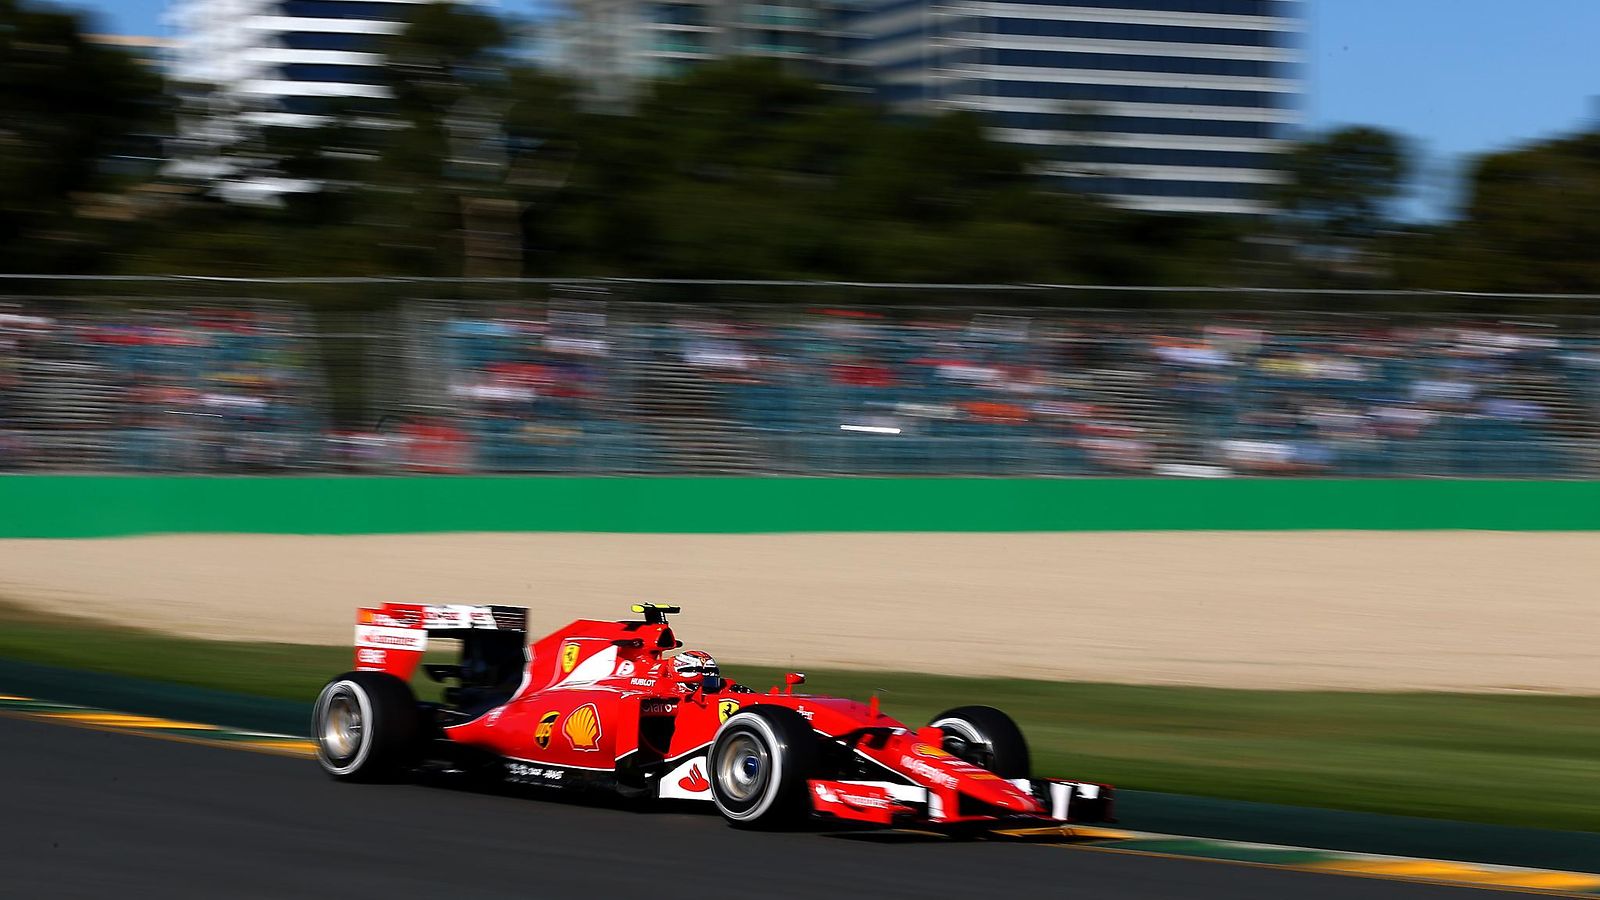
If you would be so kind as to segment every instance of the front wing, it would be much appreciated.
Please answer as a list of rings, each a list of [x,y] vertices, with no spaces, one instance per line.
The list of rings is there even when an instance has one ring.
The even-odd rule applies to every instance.
[[[1038,800],[1045,812],[1028,816],[973,808],[958,797],[919,786],[885,781],[848,781],[814,780],[809,782],[814,813],[824,816],[888,826],[980,826],[986,823],[1001,824],[1064,824],[1114,821],[1114,790],[1107,785],[1051,779],[1015,779],[1012,783]]]
[[[1114,822],[1114,789],[1109,785],[1053,779],[1018,779],[1010,782],[1036,799],[1043,811],[1036,814],[1014,814],[992,809],[976,809],[957,794],[903,782],[887,781],[813,779],[808,782],[813,812],[819,816],[886,826],[967,826],[1031,824],[1040,825]],[[711,800],[711,793],[704,755],[693,755],[658,780],[658,796],[664,799]]]

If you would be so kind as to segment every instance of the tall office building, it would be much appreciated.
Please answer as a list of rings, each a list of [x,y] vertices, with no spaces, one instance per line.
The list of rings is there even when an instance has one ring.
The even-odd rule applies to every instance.
[[[204,85],[219,93],[249,121],[267,124],[311,124],[332,99],[379,104],[389,96],[382,84],[382,56],[377,50],[381,37],[401,31],[411,9],[428,0],[179,0],[170,18],[179,31],[174,78],[182,82]]]
[[[176,0],[169,19],[178,31],[171,75],[185,101],[175,159],[168,173],[214,185],[215,190],[230,201],[275,203],[281,194],[318,189],[318,183],[276,176],[272,162],[238,150],[255,128],[262,126],[300,126],[317,124],[334,103],[346,112],[368,110],[378,122],[391,95],[384,81],[381,42],[385,36],[400,33],[416,7],[432,0]]]
[[[1287,149],[1285,130],[1297,120],[1301,0],[888,0],[865,4],[847,13],[842,28],[852,36],[852,53],[867,64],[885,102],[902,110],[964,109],[983,114],[1002,140],[1026,146],[1044,159],[1043,170],[1066,186],[1098,194],[1123,207],[1162,212],[1259,213],[1270,209],[1265,195],[1279,179],[1278,155]]]
[[[625,105],[648,80],[679,75],[708,60],[727,57],[759,57],[779,60],[800,73],[825,81],[835,81],[841,64],[833,0],[576,0],[571,0],[544,25],[541,53],[547,65],[571,75],[583,86],[590,100],[602,105]]]

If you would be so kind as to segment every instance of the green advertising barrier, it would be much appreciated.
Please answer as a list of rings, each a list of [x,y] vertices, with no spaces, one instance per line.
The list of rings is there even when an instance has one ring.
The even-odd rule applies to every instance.
[[[850,531],[949,532],[1180,530],[1430,530],[1443,529],[1563,531],[1600,529],[1600,482],[1421,480],[837,478],[682,477],[640,478],[492,477],[249,477],[0,475],[0,538],[86,538],[158,533],[360,534],[481,531],[518,532],[747,533]]]

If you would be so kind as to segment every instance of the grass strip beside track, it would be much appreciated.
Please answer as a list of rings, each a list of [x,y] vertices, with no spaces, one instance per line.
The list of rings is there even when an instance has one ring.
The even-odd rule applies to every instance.
[[[808,691],[859,697],[879,692],[887,712],[916,725],[946,707],[970,703],[994,704],[1012,713],[1029,735],[1038,771],[1114,783],[1125,789],[1533,827],[1600,832],[1600,697],[1260,691],[965,678],[909,673],[809,671]],[[309,704],[328,677],[351,667],[349,648],[195,640],[73,619],[43,616],[0,605],[0,657]],[[727,674],[761,689],[782,680],[777,669],[730,664]]]

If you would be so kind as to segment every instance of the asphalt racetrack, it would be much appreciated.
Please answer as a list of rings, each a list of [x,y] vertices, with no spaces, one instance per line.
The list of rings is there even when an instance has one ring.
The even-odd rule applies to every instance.
[[[351,785],[333,782],[305,760],[1,717],[0,894],[7,897],[189,897],[487,898],[762,897],[968,898],[1083,896],[1127,898],[1296,898],[1461,898],[1491,895],[1493,891],[1270,869],[1042,844],[949,841],[910,835],[814,833],[764,834],[733,831],[714,814],[678,809],[648,812],[411,785]]]

